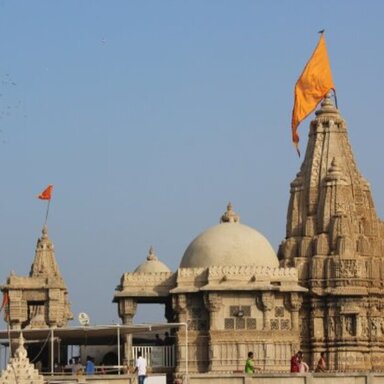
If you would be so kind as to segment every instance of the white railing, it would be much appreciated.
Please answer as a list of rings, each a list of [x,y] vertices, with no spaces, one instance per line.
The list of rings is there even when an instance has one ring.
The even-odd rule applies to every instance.
[[[132,346],[132,357],[135,362],[137,357],[137,353],[140,351],[142,355],[147,361],[147,365],[150,367],[175,367],[175,345],[163,346],[148,346],[142,345],[144,346]]]

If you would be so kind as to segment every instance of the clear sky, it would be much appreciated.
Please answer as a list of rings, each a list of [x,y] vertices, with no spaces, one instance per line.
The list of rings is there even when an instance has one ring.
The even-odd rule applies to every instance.
[[[324,1],[232,1],[196,0],[192,1],[0,0],[0,162],[1,166],[0,213],[0,282],[4,283],[11,270],[20,275],[28,275],[44,221],[46,204],[35,197],[49,184],[55,184],[48,225],[61,272],[68,286],[73,313],[88,312],[93,325],[118,321],[116,305],[110,303],[123,271],[132,271],[145,259],[152,244],[160,260],[176,271],[186,247],[196,235],[219,221],[229,200],[243,223],[256,228],[268,238],[275,249],[284,237],[289,187],[301,164],[291,143],[290,124],[294,85],[318,41],[318,31],[324,28],[341,112],[347,121],[352,145],[360,170],[371,183],[378,214],[383,217],[384,190],[382,165],[383,151],[384,28],[383,24],[384,2],[354,0]],[[140,308],[135,322],[158,320],[158,310]],[[301,150],[305,150],[309,118],[300,126]]]

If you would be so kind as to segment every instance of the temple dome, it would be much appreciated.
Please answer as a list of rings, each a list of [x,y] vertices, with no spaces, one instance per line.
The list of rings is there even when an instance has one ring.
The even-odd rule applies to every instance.
[[[167,272],[171,272],[167,265],[160,261],[157,257],[153,248],[154,247],[150,247],[148,256],[147,257],[145,261],[135,269],[134,273],[152,273]]]
[[[248,226],[239,223],[239,217],[233,212],[231,204],[228,204],[227,212],[221,217],[221,223],[208,229],[196,237],[187,248],[180,263],[180,268],[194,268],[214,266],[245,265],[252,265],[276,268],[279,264],[276,254],[268,241],[264,236],[254,229]]]

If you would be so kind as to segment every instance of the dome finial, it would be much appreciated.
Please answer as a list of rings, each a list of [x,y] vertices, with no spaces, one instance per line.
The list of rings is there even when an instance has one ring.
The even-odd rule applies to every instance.
[[[148,257],[147,255],[147,260],[150,261],[156,260],[158,259],[155,253],[155,251],[152,245],[149,250]]]
[[[171,272],[171,270],[164,263],[159,260],[155,253],[153,246],[152,245],[149,249],[147,257],[145,261],[137,267],[134,271],[134,273],[156,273]]]
[[[46,224],[45,223],[42,229],[42,238],[44,239],[48,238],[48,228]]]
[[[220,223],[237,223],[241,220],[240,219],[239,215],[234,212],[232,206],[231,202],[229,202],[227,206],[227,209],[225,213],[221,216]]]
[[[323,114],[338,115],[339,117],[339,112],[337,108],[335,106],[331,99],[331,92],[328,92],[325,96],[321,103],[320,108],[315,113],[316,116],[325,115]]]

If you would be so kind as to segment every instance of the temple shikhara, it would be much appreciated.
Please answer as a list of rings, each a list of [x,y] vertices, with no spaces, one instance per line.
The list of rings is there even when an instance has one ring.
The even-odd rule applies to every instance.
[[[49,238],[47,226],[43,226],[42,235],[37,242],[34,260],[32,264],[30,273],[28,277],[18,276],[13,273],[8,277],[6,285],[3,285],[1,289],[7,295],[9,302],[6,309],[7,321],[12,329],[23,329],[51,327],[61,327],[66,326],[69,320],[73,319],[73,317],[68,299],[68,292],[55,258],[53,243]]]
[[[212,220],[212,226],[193,239],[180,259],[179,268],[174,272],[158,258],[153,247],[134,271],[124,271],[116,289],[110,288],[122,325],[133,325],[137,306],[143,303],[164,304],[165,319],[170,323],[185,324],[188,328],[188,339],[183,327],[173,329],[172,335],[176,358],[173,372],[184,372],[187,365],[190,373],[229,372],[242,370],[248,351],[254,351],[255,365],[265,372],[288,371],[292,354],[300,349],[312,368],[322,352],[326,352],[328,369],[347,372],[356,371],[384,370],[384,223],[377,217],[369,185],[358,170],[349,141],[346,124],[328,94],[322,102],[310,124],[308,144],[303,162],[291,184],[286,223],[286,234],[276,253],[265,237],[256,230],[241,222],[240,213],[230,204]],[[0,290],[9,297],[7,320],[12,329],[65,328],[72,317],[67,290],[54,257],[53,246],[45,226],[37,244],[36,254],[29,277],[21,277],[12,273]],[[127,361],[132,361],[135,340],[126,334],[121,343],[121,352]]]
[[[377,217],[369,184],[358,170],[348,138],[346,123],[327,96],[316,113],[316,117],[310,124],[309,140],[304,160],[298,173],[291,186],[287,218],[286,237],[280,246],[278,254],[281,266],[297,268],[299,284],[307,289],[300,314],[300,347],[314,358],[322,351],[326,351],[329,357],[329,367],[340,371],[366,370],[384,370],[384,322],[383,317],[384,301],[384,251],[383,247],[384,233],[384,223]]]

